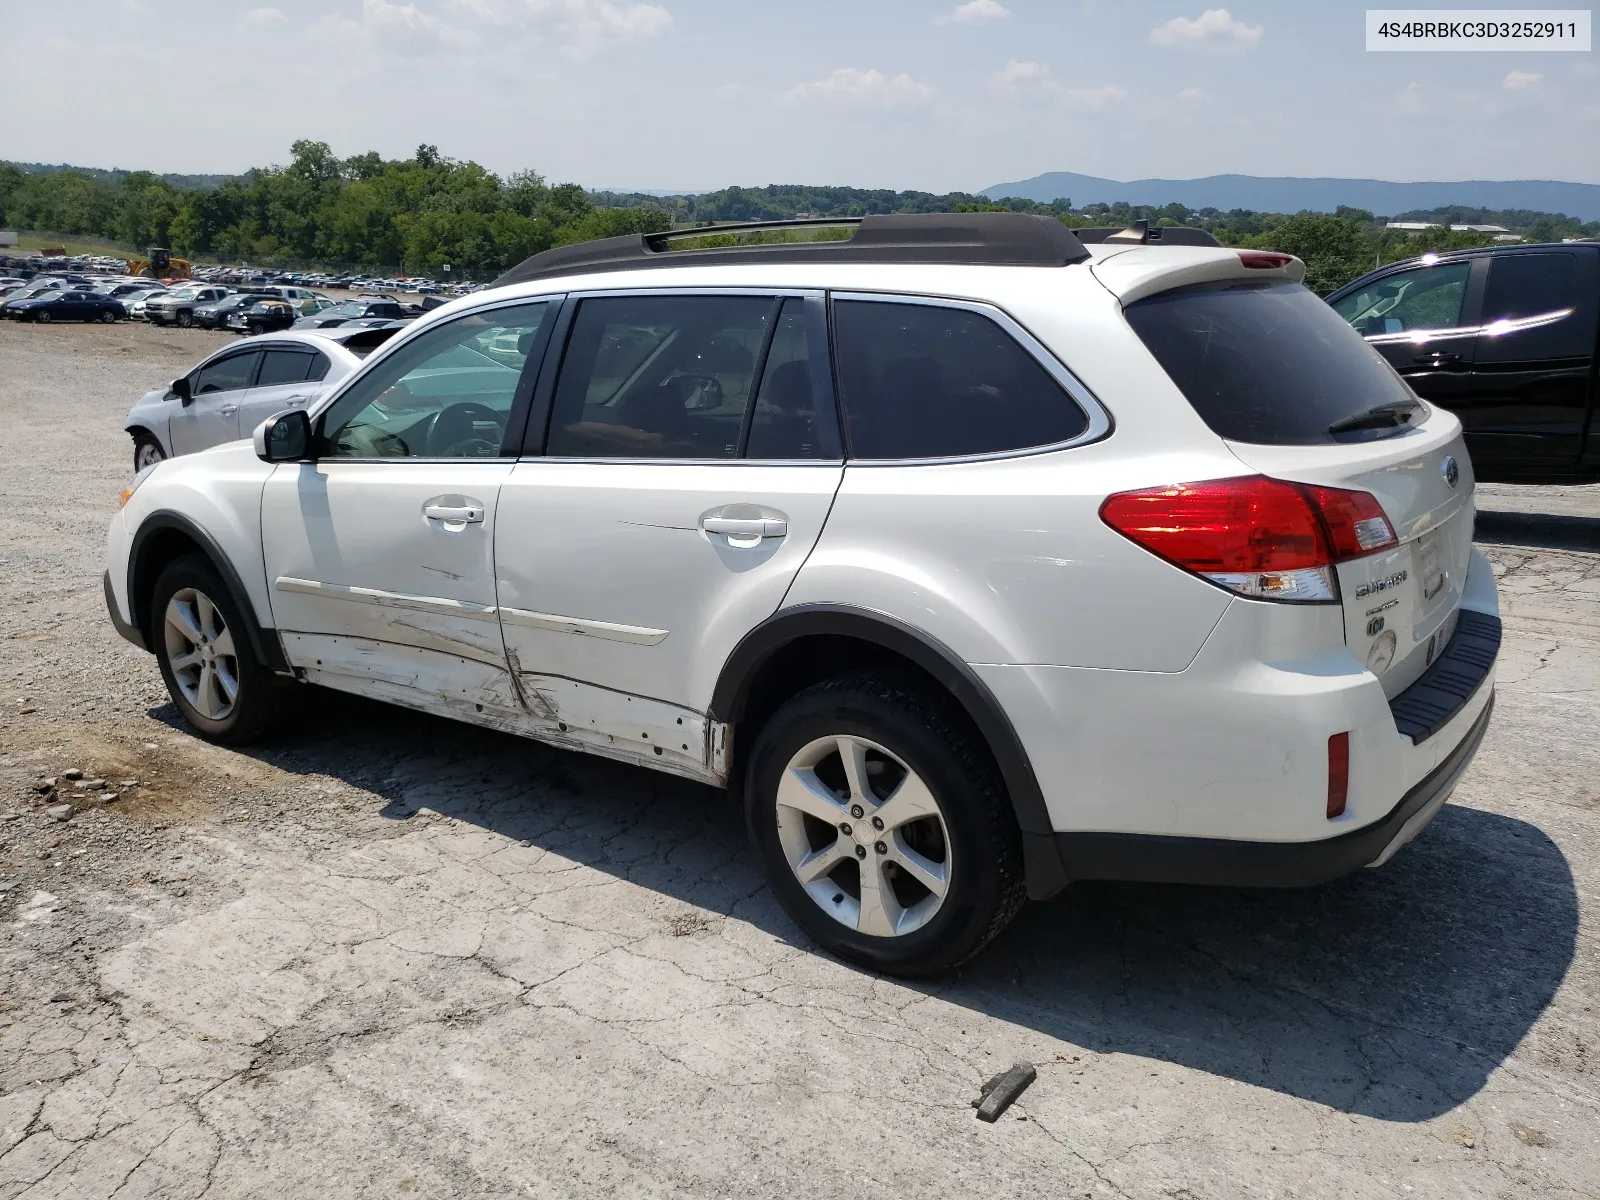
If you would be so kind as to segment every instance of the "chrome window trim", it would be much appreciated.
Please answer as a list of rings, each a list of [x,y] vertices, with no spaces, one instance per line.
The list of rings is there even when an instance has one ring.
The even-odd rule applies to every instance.
[[[1100,441],[1112,432],[1115,425],[1111,415],[1091,392],[1052,351],[1015,318],[993,303],[960,298],[897,292],[830,291],[830,300],[894,303],[965,310],[994,321],[1043,367],[1085,414],[1087,421],[1085,431],[1076,437],[1058,442],[979,454],[908,458],[863,458],[851,456],[845,460],[850,467],[873,468],[967,463],[1009,459],[1051,453]],[[837,398],[841,418],[847,423],[842,392]]]

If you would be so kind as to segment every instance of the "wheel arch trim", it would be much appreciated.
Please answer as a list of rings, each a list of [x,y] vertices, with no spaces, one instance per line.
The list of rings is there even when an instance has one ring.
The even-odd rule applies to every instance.
[[[190,518],[169,510],[156,510],[146,516],[133,536],[128,555],[128,598],[133,627],[145,635],[153,653],[154,643],[148,592],[156,580],[148,559],[150,542],[159,534],[169,532],[180,534],[196,544],[221,576],[232,600],[248,618],[245,631],[255,659],[269,670],[287,672],[289,668],[274,629],[262,625],[242,581],[228,558],[214,538]]]
[[[808,636],[848,637],[875,644],[912,662],[944,686],[974,723],[993,754],[1005,784],[1022,834],[1029,895],[1039,899],[1052,895],[1068,882],[1056,845],[1048,810],[1028,755],[1008,716],[986,684],[958,655],[940,641],[889,614],[862,606],[816,603],[782,609],[745,635],[727,658],[713,692],[709,714],[717,721],[733,724],[743,718],[750,693],[764,666],[785,646]]]

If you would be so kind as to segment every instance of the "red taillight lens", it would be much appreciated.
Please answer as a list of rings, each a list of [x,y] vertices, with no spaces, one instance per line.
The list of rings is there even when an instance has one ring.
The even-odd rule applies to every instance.
[[[1328,740],[1328,785],[1326,815],[1330,820],[1340,816],[1345,812],[1347,800],[1349,773],[1349,732],[1340,732],[1330,736]]]
[[[1239,251],[1238,256],[1243,266],[1250,269],[1275,269],[1283,267],[1293,261],[1293,256],[1284,253],[1256,251]]]
[[[1118,493],[1106,499],[1099,512],[1108,525],[1156,555],[1241,595],[1290,601],[1329,602],[1338,598],[1332,565],[1394,545],[1394,536],[1375,499],[1367,494],[1250,476]]]

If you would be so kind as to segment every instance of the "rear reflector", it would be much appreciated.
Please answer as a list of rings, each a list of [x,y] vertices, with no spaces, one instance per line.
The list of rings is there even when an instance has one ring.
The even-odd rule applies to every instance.
[[[1275,269],[1284,267],[1293,261],[1293,256],[1284,253],[1253,251],[1239,251],[1238,256],[1243,266],[1250,269]]]
[[[1334,565],[1395,546],[1395,536],[1377,500],[1369,494],[1253,476],[1249,476],[1112,494],[1101,506],[1100,515],[1109,526],[1151,552],[1234,593],[1254,598],[1304,602],[1334,602],[1338,597]]]
[[[1349,772],[1349,732],[1340,732],[1330,736],[1328,740],[1328,783],[1326,815],[1330,820],[1340,816],[1345,812],[1347,799]]]

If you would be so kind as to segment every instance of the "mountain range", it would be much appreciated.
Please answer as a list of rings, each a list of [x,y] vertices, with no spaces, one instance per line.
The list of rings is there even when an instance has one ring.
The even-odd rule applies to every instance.
[[[1176,202],[1195,210],[1210,207],[1225,211],[1237,208],[1266,212],[1333,211],[1342,205],[1386,215],[1453,205],[1500,210],[1520,209],[1566,214],[1587,221],[1600,220],[1600,185],[1545,180],[1428,182],[1409,183],[1357,178],[1312,178],[1218,175],[1186,180],[1152,179],[1121,181],[1068,172],[1049,172],[1026,180],[992,185],[980,193],[991,198],[1016,197],[1042,202],[1069,197],[1074,206],[1121,201],[1136,205],[1158,206]]]

